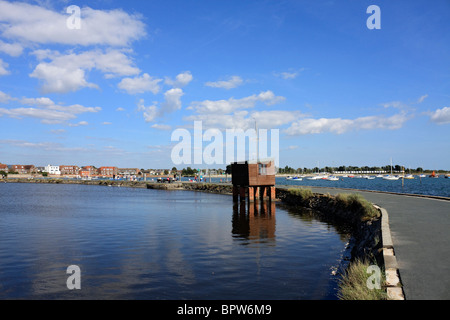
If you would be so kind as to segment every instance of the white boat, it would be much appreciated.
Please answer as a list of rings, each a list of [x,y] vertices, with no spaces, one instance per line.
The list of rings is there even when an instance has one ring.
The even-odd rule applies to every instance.
[[[285,179],[290,180],[295,180],[302,181],[302,178],[297,176],[292,177],[290,176],[289,176]]]
[[[339,181],[339,178],[335,176],[330,176],[326,178],[326,180],[333,181]]]
[[[413,175],[411,174],[409,174],[405,176],[404,179],[415,179]]]
[[[369,180],[373,180],[377,177],[371,176],[367,176],[366,179]]]
[[[387,175],[382,178],[385,180],[393,180],[391,181],[395,180],[399,180],[399,178],[400,177],[391,175]]]
[[[386,180],[399,180],[399,177],[397,176],[392,175],[393,166],[392,165],[392,157],[391,160],[391,174],[389,175],[383,176],[383,179]]]

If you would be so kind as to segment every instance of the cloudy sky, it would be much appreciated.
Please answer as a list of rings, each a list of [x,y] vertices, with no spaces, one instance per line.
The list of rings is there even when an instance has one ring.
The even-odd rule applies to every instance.
[[[235,0],[123,1],[108,0],[94,1],[0,1],[0,162],[9,164],[62,165],[85,165],[151,168],[172,168],[171,152],[176,144],[170,138],[176,129],[192,130],[195,121],[202,121],[203,129],[246,129],[254,127],[279,130],[280,166],[300,167],[355,165],[381,166],[391,163],[433,169],[450,169],[450,2],[446,0],[389,1],[385,0],[366,1],[298,0],[287,1]],[[374,3],[380,8],[380,29],[369,29],[366,22],[376,22],[367,8]]]

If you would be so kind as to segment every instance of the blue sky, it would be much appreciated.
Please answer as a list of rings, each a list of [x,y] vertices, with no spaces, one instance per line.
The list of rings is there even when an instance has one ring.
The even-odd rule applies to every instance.
[[[305,167],[351,165],[382,166],[390,163],[432,169],[450,169],[450,4],[449,0],[421,1],[352,0],[348,1],[201,1],[4,1],[0,1],[0,162],[10,164],[111,166],[149,168],[171,168],[172,133],[177,129],[192,129],[194,121],[202,121],[204,130],[211,128],[223,131],[234,128],[251,129],[256,119],[259,128],[276,129],[280,132],[280,166]],[[365,10],[373,3],[381,9],[381,29],[368,29],[366,23],[370,16]],[[69,28],[66,20],[71,16],[66,10],[71,4],[80,7],[80,28]]]

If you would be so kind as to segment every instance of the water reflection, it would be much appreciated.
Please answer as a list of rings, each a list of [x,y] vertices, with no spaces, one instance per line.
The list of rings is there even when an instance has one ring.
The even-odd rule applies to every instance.
[[[271,241],[275,241],[276,219],[275,217],[276,209],[274,202],[261,200],[262,201],[248,202],[235,202],[233,206],[232,229],[233,237],[239,239],[250,240],[254,243]],[[247,242],[243,242],[243,244],[247,244]]]

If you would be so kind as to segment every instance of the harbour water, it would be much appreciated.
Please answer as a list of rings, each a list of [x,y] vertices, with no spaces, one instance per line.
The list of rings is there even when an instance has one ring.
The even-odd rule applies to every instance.
[[[234,205],[231,196],[185,191],[168,191],[84,185],[26,184],[0,184],[0,299],[146,299],[150,300],[209,299],[216,300],[257,299],[284,300],[307,299],[336,299],[337,277],[336,272],[348,254],[349,234],[343,229],[318,220],[310,215],[290,211],[281,205],[262,202],[255,205]],[[81,290],[69,290],[67,286],[67,268],[72,265],[79,266]]]
[[[311,180],[303,179],[302,181],[292,180],[287,180],[284,178],[277,178],[277,185],[289,185],[327,187],[343,188],[364,190],[368,190],[399,193],[450,197],[450,179],[446,179],[442,177],[438,178],[427,178],[429,177],[420,178],[416,176],[414,180],[406,179],[402,180],[402,179],[391,181],[380,178],[377,178],[370,180],[363,178],[341,178],[337,181],[319,180]]]
[[[284,177],[276,177],[276,184],[280,186],[284,185],[320,187],[325,187],[344,188],[360,190],[366,190],[412,194],[437,196],[446,197],[450,197],[450,180],[443,177],[435,178],[423,177],[415,176],[413,180],[408,179],[391,181],[380,178],[376,178],[372,180],[361,178],[339,177],[339,181],[320,180],[308,180],[306,177],[301,180],[288,180]],[[227,178],[211,178],[211,182],[216,183],[225,182]],[[205,177],[205,181],[209,182],[209,178]],[[232,179],[228,178],[228,182]]]

